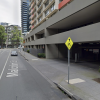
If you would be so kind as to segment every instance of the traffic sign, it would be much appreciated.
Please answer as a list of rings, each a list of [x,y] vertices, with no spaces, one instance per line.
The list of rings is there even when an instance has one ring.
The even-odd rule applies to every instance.
[[[65,43],[65,44],[69,50],[70,50],[73,44],[73,42],[71,38],[69,37]]]
[[[67,45],[68,51],[68,85],[69,83],[69,72],[70,60],[70,50],[73,44],[73,42],[70,37],[69,37],[65,43],[66,47]]]

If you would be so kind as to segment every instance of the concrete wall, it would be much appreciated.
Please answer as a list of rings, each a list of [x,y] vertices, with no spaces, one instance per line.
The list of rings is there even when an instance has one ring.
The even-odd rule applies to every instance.
[[[49,58],[58,58],[58,49],[57,45],[53,44],[48,44],[50,45],[46,45],[46,56],[47,60]]]
[[[90,26],[83,27],[73,30],[69,31],[54,35],[50,36],[49,35],[46,39],[46,44],[52,44],[55,43],[53,44],[65,43],[68,38],[68,37],[72,37],[70,38],[74,41],[72,42],[87,42],[96,41],[100,41],[100,23],[95,23],[97,24],[88,25]]]
[[[46,58],[51,58],[55,59],[60,58],[67,58],[67,52],[68,54],[67,47],[66,48],[65,44],[47,44],[46,47]]]

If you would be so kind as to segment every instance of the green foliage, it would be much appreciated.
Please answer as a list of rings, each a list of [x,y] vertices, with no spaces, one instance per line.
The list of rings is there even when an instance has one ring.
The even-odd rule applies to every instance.
[[[38,53],[38,57],[41,58],[45,58],[45,53]]]
[[[13,33],[12,37],[11,41],[12,39],[12,44],[17,45],[18,46],[21,42],[22,44],[23,38],[21,36],[21,30],[20,32],[16,26],[14,26],[14,30],[12,30],[12,35]]]
[[[7,33],[5,33],[5,29],[1,24],[0,26],[0,44],[2,44],[2,46],[5,42],[7,38]]]
[[[31,51],[27,50],[28,53]]]

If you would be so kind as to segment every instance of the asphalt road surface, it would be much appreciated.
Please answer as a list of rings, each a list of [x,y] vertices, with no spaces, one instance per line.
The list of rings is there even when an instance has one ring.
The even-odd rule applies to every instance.
[[[0,100],[70,100],[67,96],[60,91],[55,85],[53,85],[49,82],[38,72],[25,60],[26,59],[19,54],[21,53],[18,53],[18,56],[11,56],[11,53],[12,49],[0,49]]]

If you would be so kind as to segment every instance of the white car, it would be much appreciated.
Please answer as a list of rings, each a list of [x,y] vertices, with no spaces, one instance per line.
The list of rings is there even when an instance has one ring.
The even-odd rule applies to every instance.
[[[11,54],[11,56],[18,56],[18,53],[16,51],[12,51]]]

